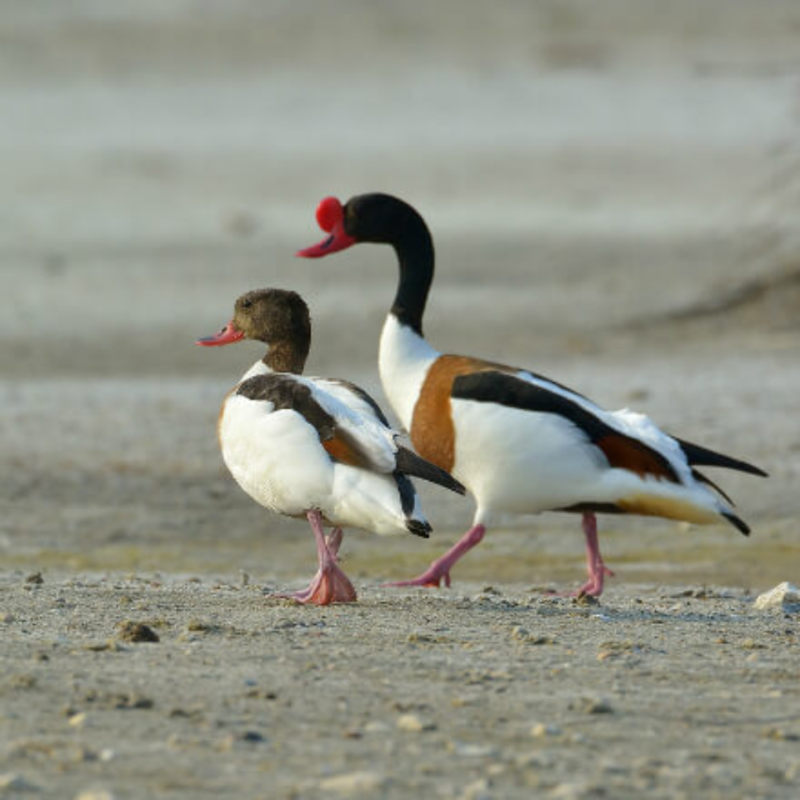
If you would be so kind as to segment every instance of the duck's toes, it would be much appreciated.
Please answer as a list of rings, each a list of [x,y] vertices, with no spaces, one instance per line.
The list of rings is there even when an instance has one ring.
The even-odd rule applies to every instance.
[[[337,565],[330,565],[319,570],[312,581],[306,589],[295,592],[273,594],[272,597],[292,599],[301,604],[328,605],[334,603],[348,603],[357,601],[357,593],[351,582],[344,572]]]

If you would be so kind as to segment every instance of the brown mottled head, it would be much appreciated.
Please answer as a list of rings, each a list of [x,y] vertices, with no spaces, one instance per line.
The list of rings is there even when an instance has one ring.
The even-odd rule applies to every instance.
[[[301,373],[310,348],[311,332],[310,316],[307,305],[297,292],[270,288],[250,291],[240,296],[235,302],[233,319],[215,336],[202,339],[196,343],[206,346],[217,346],[232,343],[246,338],[261,341],[270,346],[264,362],[275,371]]]

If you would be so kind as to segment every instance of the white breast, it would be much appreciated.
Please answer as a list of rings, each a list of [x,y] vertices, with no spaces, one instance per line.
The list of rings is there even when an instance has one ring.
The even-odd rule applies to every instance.
[[[428,344],[422,337],[407,326],[400,323],[391,312],[387,317],[381,334],[379,357],[379,372],[383,388],[394,410],[407,430],[410,428],[416,402],[428,371],[440,353]]]
[[[289,409],[274,411],[272,404],[266,401],[253,401],[241,395],[233,394],[226,401],[220,425],[220,441],[224,460],[236,480],[245,491],[258,502],[266,507],[287,515],[303,514],[307,509],[317,506],[329,496],[333,478],[333,466],[320,445],[317,433],[300,415]]]

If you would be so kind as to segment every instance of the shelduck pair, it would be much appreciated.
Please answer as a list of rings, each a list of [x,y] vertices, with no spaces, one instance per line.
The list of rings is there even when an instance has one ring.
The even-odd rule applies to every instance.
[[[580,512],[586,541],[588,578],[578,593],[600,596],[608,570],[599,551],[596,513],[642,514],[705,524],[725,520],[746,535],[750,529],[734,511],[728,497],[696,468],[700,466],[722,467],[763,476],[760,468],[663,433],[647,417],[625,410],[609,413],[578,393],[533,372],[477,358],[439,353],[423,337],[422,320],[435,268],[432,237],[422,217],[408,203],[383,193],[356,196],[343,206],[336,198],[324,198],[317,210],[318,225],[328,234],[322,242],[298,253],[311,258],[325,256],[365,241],[392,245],[399,263],[399,283],[380,341],[379,370],[384,390],[419,455],[403,447],[373,398],[348,381],[301,376],[312,338],[308,308],[296,293],[273,289],[250,292],[237,299],[233,319],[216,335],[197,342],[214,347],[254,338],[269,347],[226,397],[219,415],[218,433],[224,460],[239,485],[261,505],[282,514],[309,519],[317,544],[319,570],[307,589],[286,595],[306,604],[355,601],[357,592],[337,563],[343,525],[384,533],[412,533],[427,538],[430,529],[408,475],[420,477],[462,494],[465,486],[477,500],[473,524],[460,541],[418,577],[392,585],[450,586],[452,566],[482,539],[495,513]],[[326,538],[324,525],[334,528]]]

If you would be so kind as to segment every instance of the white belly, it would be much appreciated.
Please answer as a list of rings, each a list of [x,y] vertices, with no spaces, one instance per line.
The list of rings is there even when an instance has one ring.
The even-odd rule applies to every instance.
[[[454,475],[465,484],[475,496],[479,507],[510,513],[535,513],[545,510],[562,508],[591,499],[585,496],[589,486],[596,485],[603,469],[603,459],[588,446],[586,437],[570,423],[553,415],[537,414],[496,404],[454,399],[452,403],[452,413],[455,426],[455,458]]]

